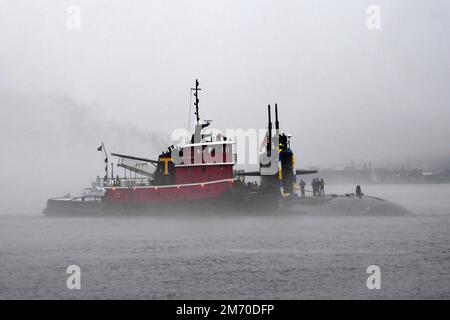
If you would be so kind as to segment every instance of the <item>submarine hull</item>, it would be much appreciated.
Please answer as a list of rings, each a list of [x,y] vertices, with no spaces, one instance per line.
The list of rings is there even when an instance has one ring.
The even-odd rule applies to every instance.
[[[322,197],[293,197],[282,202],[280,210],[285,213],[313,215],[334,216],[400,216],[411,215],[414,213],[400,205],[381,198],[364,195],[360,197],[354,196],[348,196],[329,195]]]

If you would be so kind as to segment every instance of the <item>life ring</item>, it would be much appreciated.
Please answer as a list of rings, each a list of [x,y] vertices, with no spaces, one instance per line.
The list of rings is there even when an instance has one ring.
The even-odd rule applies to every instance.
[[[115,200],[116,199],[119,199],[121,196],[120,192],[116,192],[114,195]]]

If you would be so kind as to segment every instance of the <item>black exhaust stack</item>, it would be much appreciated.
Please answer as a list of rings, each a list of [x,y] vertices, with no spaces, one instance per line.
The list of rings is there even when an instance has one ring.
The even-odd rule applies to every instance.
[[[275,102],[275,128],[278,132],[279,128],[278,113],[277,105]]]

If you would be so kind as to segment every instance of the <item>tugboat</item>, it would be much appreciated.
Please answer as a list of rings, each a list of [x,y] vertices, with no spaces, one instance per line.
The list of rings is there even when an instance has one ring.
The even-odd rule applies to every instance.
[[[296,170],[293,152],[290,148],[290,136],[279,134],[278,108],[275,103],[275,134],[272,133],[272,127],[270,105],[268,107],[268,129],[266,137],[265,150],[260,156],[260,171],[252,172],[235,171],[236,156],[233,152],[234,141],[221,135],[214,136],[210,133],[205,133],[204,129],[210,125],[211,121],[199,119],[199,83],[197,79],[193,89],[196,121],[194,132],[189,141],[178,147],[171,146],[155,160],[111,152],[111,156],[118,158],[117,166],[129,171],[129,176],[121,177],[108,174],[108,154],[103,143],[97,150],[105,153],[105,176],[96,180],[82,195],[74,197],[67,196],[49,199],[43,213],[49,216],[96,216],[110,214],[155,214],[165,212],[183,212],[187,211],[200,212],[275,212],[279,210],[281,200],[293,194],[296,175],[317,172],[312,170]],[[245,183],[245,176],[261,176],[261,184]],[[154,166],[153,172],[146,169],[150,166]]]

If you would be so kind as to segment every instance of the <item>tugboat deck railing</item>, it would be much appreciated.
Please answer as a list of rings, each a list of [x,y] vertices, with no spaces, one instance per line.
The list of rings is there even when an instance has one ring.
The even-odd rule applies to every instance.
[[[126,183],[120,183],[122,184],[115,183],[103,182],[104,179],[100,179],[100,185],[97,187],[106,188],[118,188],[122,189],[127,188],[156,188],[154,189],[160,188],[164,188],[183,187],[201,185],[201,186],[218,183],[229,182],[233,182],[237,180],[236,176],[231,178],[224,179],[209,181],[198,182],[178,184],[164,185],[160,185],[162,184],[157,185],[150,183],[134,183],[133,179],[127,179]]]

